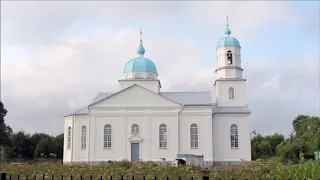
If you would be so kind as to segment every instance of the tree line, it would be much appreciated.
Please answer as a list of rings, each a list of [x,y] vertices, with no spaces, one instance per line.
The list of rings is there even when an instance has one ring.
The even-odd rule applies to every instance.
[[[298,115],[293,121],[293,132],[291,133],[289,138],[285,138],[284,135],[276,133],[272,135],[264,136],[258,134],[253,137],[251,141],[252,160],[261,159],[265,159],[276,158],[283,162],[298,162],[299,160],[300,152],[303,152],[306,159],[313,159],[315,150],[320,150],[320,117],[316,116]],[[0,102],[0,134],[1,160],[33,160],[41,158],[44,159],[63,159],[63,143],[64,135],[62,134],[55,137],[44,133],[36,133],[31,135],[23,131],[13,132],[11,128],[4,123],[4,118],[8,111],[3,106],[2,102]]]
[[[252,159],[263,159],[276,158],[283,162],[287,162],[289,161],[294,162],[298,162],[299,158],[300,152],[304,153],[304,159],[314,159],[314,152],[320,150],[320,117],[318,116],[298,115],[293,121],[293,131],[288,138],[284,138],[284,136],[280,134],[276,133],[272,135],[264,136],[264,137],[259,134],[251,139],[251,143]]]
[[[8,111],[4,107],[3,103],[0,102],[0,158],[1,161],[13,161],[11,160],[20,161],[42,159],[63,159],[63,144],[64,136],[65,135],[61,134],[55,137],[44,133],[38,133],[30,134],[23,131],[15,132],[12,131],[11,127],[5,124],[4,119]]]

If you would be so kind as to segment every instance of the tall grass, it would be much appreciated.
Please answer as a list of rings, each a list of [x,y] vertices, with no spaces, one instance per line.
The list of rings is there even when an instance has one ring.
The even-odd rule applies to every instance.
[[[305,161],[301,155],[299,164],[283,164],[279,161],[274,159],[269,161],[259,160],[250,162],[240,165],[218,166],[206,168],[204,169],[196,167],[186,166],[173,167],[165,164],[159,165],[149,162],[132,163],[127,161],[117,162],[101,165],[94,166],[84,165],[64,165],[57,163],[20,164],[7,164],[2,166],[2,171],[12,175],[12,179],[17,179],[18,174],[21,178],[25,178],[26,174],[30,178],[33,176],[40,176],[45,175],[47,179],[51,179],[52,175],[59,179],[63,174],[64,178],[70,179],[70,175],[73,175],[73,179],[80,179],[80,175],[85,179],[89,179],[90,175],[94,179],[100,179],[100,175],[105,179],[110,179],[110,175],[114,179],[118,179],[122,176],[126,179],[132,179],[132,175],[137,179],[142,179],[144,175],[148,179],[154,179],[155,175],[159,179],[166,179],[167,175],[171,179],[178,179],[179,177],[183,180],[194,178],[195,180],[200,179],[204,175],[208,175],[212,179],[311,179],[320,179],[320,163],[313,160]]]

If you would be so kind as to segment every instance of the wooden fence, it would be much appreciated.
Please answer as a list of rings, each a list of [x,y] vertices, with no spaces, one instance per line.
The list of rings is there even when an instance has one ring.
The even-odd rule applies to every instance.
[[[47,179],[56,180],[76,180],[72,175],[70,176],[62,176],[64,175],[59,176],[55,176],[53,175],[50,177],[44,175],[42,176],[34,176],[28,177],[28,175],[21,177],[19,174],[16,180],[49,180]],[[11,175],[12,174],[2,173],[1,174],[0,180],[13,180],[13,179]],[[98,177],[100,178],[95,178],[95,180],[117,180],[111,176],[109,178],[105,178],[102,176]],[[204,176],[203,175],[202,180],[209,180],[209,176]],[[124,180],[124,176],[121,176],[120,180]],[[149,180],[151,179],[146,179],[145,175],[143,178],[143,180]],[[199,180],[197,179],[193,179],[195,178],[191,177],[190,180]],[[157,179],[156,175],[152,180],[157,180]],[[82,176],[80,176],[80,180],[84,180]],[[166,177],[166,180],[172,180],[168,177]],[[93,178],[94,177],[90,176],[90,180],[93,180]],[[136,177],[132,176],[132,180],[135,180],[135,178]],[[182,180],[180,176],[178,180]],[[136,180],[138,180],[137,177]]]

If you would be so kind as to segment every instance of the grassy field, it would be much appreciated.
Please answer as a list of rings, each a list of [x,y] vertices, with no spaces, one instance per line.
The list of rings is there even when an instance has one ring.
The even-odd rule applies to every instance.
[[[32,179],[36,175],[37,179],[42,179],[45,174],[45,179],[51,179],[53,174],[56,180],[61,179],[61,175],[63,175],[63,179],[70,179],[71,174],[74,180],[80,180],[81,175],[83,180],[88,179],[92,176],[92,179],[105,179],[110,179],[111,175],[113,180],[120,179],[122,175],[124,179],[132,179],[133,175],[137,179],[143,179],[144,175],[146,179],[155,179],[155,175],[157,180],[169,178],[172,179],[191,180],[191,176],[195,180],[200,179],[205,175],[210,177],[210,179],[281,179],[320,179],[320,163],[315,161],[302,161],[298,164],[290,164],[284,165],[277,161],[261,161],[259,160],[240,165],[228,166],[216,166],[203,169],[195,167],[185,166],[174,167],[165,164],[157,165],[151,162],[147,162],[133,163],[125,161],[109,164],[92,166],[84,165],[63,165],[60,163],[52,163],[54,162],[31,164],[3,164],[1,168],[1,172],[6,172],[7,174],[11,174],[12,180],[18,179],[18,175],[20,175],[20,179],[26,179],[26,175],[28,175],[28,179]]]

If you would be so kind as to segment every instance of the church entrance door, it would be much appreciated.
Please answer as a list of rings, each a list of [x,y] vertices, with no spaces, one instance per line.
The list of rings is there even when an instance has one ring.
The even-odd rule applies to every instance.
[[[132,162],[139,161],[139,157],[140,159],[139,154],[139,143],[131,143],[131,160]]]

